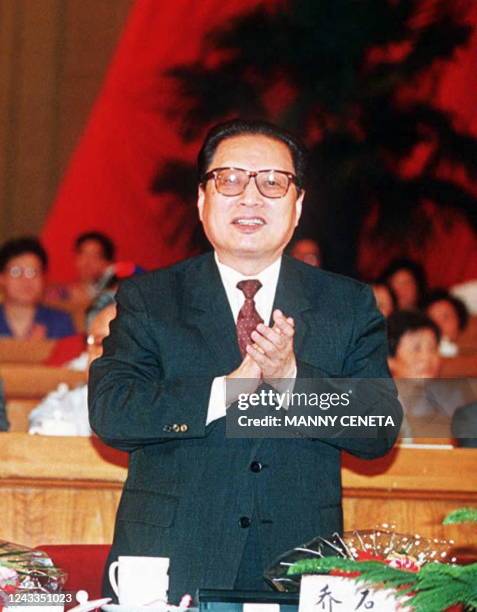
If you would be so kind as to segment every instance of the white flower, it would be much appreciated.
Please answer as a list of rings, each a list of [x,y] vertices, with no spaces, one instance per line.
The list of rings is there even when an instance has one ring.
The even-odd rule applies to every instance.
[[[0,565],[0,588],[4,588],[8,585],[15,585],[18,581],[18,576],[15,570],[11,568],[6,566]]]

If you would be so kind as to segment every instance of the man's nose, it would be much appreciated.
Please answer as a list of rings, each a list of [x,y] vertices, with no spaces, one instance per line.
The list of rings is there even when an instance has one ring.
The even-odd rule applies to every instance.
[[[257,187],[254,177],[250,177],[248,184],[243,192],[240,197],[240,204],[247,206],[260,206],[263,202],[263,197],[260,193]]]

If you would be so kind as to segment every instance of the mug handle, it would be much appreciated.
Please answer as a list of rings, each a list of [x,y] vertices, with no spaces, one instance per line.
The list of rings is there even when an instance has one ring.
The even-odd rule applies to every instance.
[[[116,571],[119,565],[119,561],[115,561],[109,565],[109,580],[114,592],[115,593],[118,598],[119,596],[119,589],[116,575]]]

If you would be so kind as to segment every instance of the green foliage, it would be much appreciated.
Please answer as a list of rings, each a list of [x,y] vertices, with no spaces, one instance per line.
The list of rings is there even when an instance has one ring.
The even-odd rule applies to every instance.
[[[418,574],[415,589],[416,593],[409,602],[415,607],[416,612],[430,612],[434,610],[444,610],[448,607],[459,603],[465,605],[470,609],[477,608],[477,564],[465,566],[456,566],[434,563],[423,566]]]
[[[477,522],[477,508],[467,508],[463,507],[451,512],[447,515],[443,521],[443,524],[453,524],[469,522]]]
[[[398,587],[415,584],[417,573],[404,570],[395,569],[384,563],[376,561],[357,561],[349,559],[328,557],[324,558],[304,559],[293,564],[286,573],[290,575],[318,573],[318,574],[327,573],[336,569],[345,572],[359,572],[363,575],[355,579],[370,581],[375,584],[383,583],[390,587]]]
[[[477,609],[477,564],[462,566],[434,563],[425,564],[418,573],[394,568],[376,561],[358,561],[347,559],[326,557],[322,558],[300,560],[288,569],[288,574],[293,575],[319,573],[329,573],[333,570],[339,570],[345,572],[359,572],[360,575],[352,579],[381,587],[396,588],[398,596],[402,597],[406,595],[410,595],[409,605],[414,607],[415,612],[434,612],[459,603],[466,606],[470,610]]]

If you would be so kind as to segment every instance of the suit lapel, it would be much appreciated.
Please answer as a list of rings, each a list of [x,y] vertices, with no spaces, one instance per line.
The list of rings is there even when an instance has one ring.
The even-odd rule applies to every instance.
[[[207,345],[217,357],[220,369],[225,374],[237,368],[241,361],[241,357],[236,335],[236,328],[231,310],[213,254],[207,254],[198,261],[198,266],[188,270],[184,281],[186,317],[187,321],[198,327]]]
[[[216,356],[222,372],[227,373],[237,368],[242,361],[236,336],[236,328],[231,309],[212,253],[200,258],[195,266],[187,270],[184,280],[185,308],[185,317],[188,322],[198,327],[207,345]],[[306,294],[299,267],[294,265],[294,260],[284,255],[283,257],[275,297],[273,309],[279,308],[286,316],[291,316],[295,322],[295,338],[294,343],[296,355],[300,354],[307,329],[303,314],[312,307]]]
[[[294,346],[296,355],[300,354],[307,331],[307,325],[303,316],[304,312],[312,308],[312,306],[305,292],[305,284],[302,279],[299,267],[294,265],[294,260],[287,256],[283,256],[274,303],[273,310],[279,309],[283,312],[285,316],[294,318],[295,324],[295,331]]]

